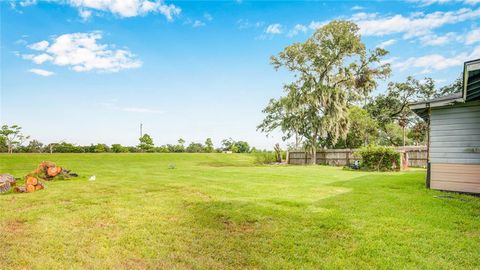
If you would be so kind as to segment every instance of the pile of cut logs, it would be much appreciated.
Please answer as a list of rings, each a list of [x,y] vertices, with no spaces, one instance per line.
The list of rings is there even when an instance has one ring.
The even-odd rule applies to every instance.
[[[14,191],[17,192],[34,192],[38,190],[40,190],[44,188],[44,184],[37,179],[36,177],[32,176],[27,176],[25,181],[25,185],[23,186],[18,186],[14,188]]]
[[[56,165],[54,162],[45,161],[40,163],[36,169],[32,172],[25,176],[25,185],[21,186],[16,186],[16,182],[14,177],[8,174],[0,175],[0,193],[8,191],[11,187],[15,186],[14,191],[22,193],[25,192],[34,192],[45,188],[43,181],[50,181],[56,178],[66,178],[79,176],[75,173],[73,173],[68,170]]]

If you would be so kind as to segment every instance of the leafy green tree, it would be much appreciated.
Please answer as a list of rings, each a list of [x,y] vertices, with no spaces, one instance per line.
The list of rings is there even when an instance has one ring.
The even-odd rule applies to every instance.
[[[145,134],[140,138],[139,139],[140,143],[138,146],[139,149],[143,152],[149,152],[153,150],[154,148],[154,144],[153,140],[150,135],[146,134]]]
[[[87,147],[78,146],[70,143],[64,142],[60,142],[62,143],[52,143],[47,146],[47,147],[52,154],[54,152],[59,153],[79,153],[88,152],[84,149]],[[94,146],[92,145],[93,148],[94,149]],[[92,150],[91,152],[93,152],[93,150]]]
[[[37,140],[31,140],[28,144],[26,148],[27,150],[27,152],[34,153],[40,153],[44,151],[44,144]]]
[[[101,153],[108,152],[109,149],[107,145],[103,144],[97,144],[95,147],[95,153]]]
[[[461,92],[463,91],[463,74],[461,74],[452,84],[441,87],[435,95],[435,97],[445,96],[451,94]]]
[[[407,137],[416,145],[424,145],[426,142],[428,134],[428,126],[426,122],[420,119],[417,119],[417,120],[409,130]]]
[[[13,125],[9,126],[7,125],[3,125],[0,130],[0,136],[2,137],[6,144],[8,153],[12,153],[15,148],[20,146],[30,137],[24,135],[21,130],[22,129],[21,127],[17,125]]]
[[[133,153],[137,153],[142,151],[141,149],[135,146],[129,146],[127,147],[128,151],[128,152]]]
[[[177,142],[178,144],[175,150],[175,152],[185,152],[185,147],[184,145],[186,141],[184,139],[180,138]]]
[[[235,152],[233,151],[232,151],[233,145],[234,147],[234,142],[232,138],[228,138],[230,139],[225,139],[221,141],[222,146],[222,150],[225,151],[230,151]]]
[[[155,152],[163,153],[167,153],[170,152],[168,147],[166,145],[162,145],[160,146],[155,148]]]
[[[402,146],[404,140],[403,131],[402,127],[397,124],[392,122],[385,125],[383,131],[380,135],[380,144],[382,145],[386,145],[391,146],[389,145],[398,146]],[[409,141],[407,137],[405,140],[405,144],[409,144],[410,141]]]
[[[280,129],[283,134],[282,140],[287,140],[293,137],[295,141],[293,149],[299,149],[302,143],[303,139],[302,135],[310,128],[310,122],[306,121],[307,116],[310,108],[302,106],[303,98],[301,93],[295,84],[283,86],[288,96],[277,99],[271,99],[265,109],[261,110],[265,115],[265,117],[261,124],[257,126],[257,129],[268,134],[273,130]]]
[[[349,114],[350,128],[348,133],[345,139],[340,141],[334,148],[359,148],[363,146],[366,146],[372,143],[375,143],[378,137],[378,124],[370,115],[366,110],[356,106],[352,106],[349,110]]]
[[[250,148],[249,144],[245,141],[236,141],[231,138],[227,139],[222,140],[222,150],[225,151],[230,151],[234,153],[246,153],[250,152]]]
[[[179,140],[177,141],[179,145],[184,146],[184,145],[186,141],[184,139],[180,138],[181,139],[177,139]]]
[[[85,146],[81,146],[81,147],[85,153],[95,153],[95,151],[96,145],[90,144],[92,145]]]
[[[405,82],[389,83],[387,93],[376,97],[365,107],[369,112],[378,122],[384,134],[383,138],[396,138],[393,134],[398,130],[389,124],[395,123],[401,127],[402,131],[402,145],[408,144],[407,131],[408,127],[420,119],[409,109],[409,104],[415,101],[430,99],[438,95],[435,85],[434,80],[430,78],[425,78],[422,82],[412,77],[408,77]],[[390,139],[383,142],[390,141],[395,141],[395,139]]]
[[[235,153],[248,153],[250,151],[250,147],[249,144],[245,141],[236,141],[234,145],[235,145]]]
[[[120,144],[112,144],[111,147],[111,151],[115,153],[123,153],[128,152],[128,148],[123,146]]]
[[[391,82],[388,86],[387,93],[376,97],[366,107],[370,114],[380,123],[384,125],[397,121],[401,126],[401,122],[408,121],[413,114],[408,105],[412,102],[425,99],[429,99],[435,95],[435,87],[432,79],[426,77],[425,84],[412,77],[408,77],[405,82],[395,83]]]
[[[205,142],[205,152],[210,153],[214,152],[214,146],[211,138],[207,138]]]
[[[345,138],[349,127],[348,116],[348,103],[361,99],[376,86],[376,79],[388,77],[390,71],[389,64],[382,64],[381,60],[387,54],[386,50],[378,48],[368,52],[361,40],[358,26],[352,22],[346,21],[332,21],[315,32],[307,41],[290,45],[277,55],[271,58],[272,65],[277,69],[284,68],[294,73],[295,81],[284,86],[287,96],[276,100],[272,100],[264,111],[267,115],[264,120],[258,127],[261,131],[268,133],[276,129],[283,130],[286,139],[296,135],[304,139],[304,143],[311,151],[313,156],[312,163],[316,161],[316,149],[320,146],[324,146],[328,142],[336,145],[339,138]]]
[[[2,135],[0,135],[0,152],[7,152],[8,150],[8,148],[5,137]]]
[[[187,148],[186,147],[186,152],[193,153],[199,153],[204,152],[204,147],[201,143],[197,143],[191,142]]]

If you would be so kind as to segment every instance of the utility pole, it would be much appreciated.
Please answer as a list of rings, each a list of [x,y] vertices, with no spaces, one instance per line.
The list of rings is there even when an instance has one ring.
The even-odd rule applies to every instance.
[[[140,123],[140,138],[144,137],[143,136],[143,125],[144,124]]]

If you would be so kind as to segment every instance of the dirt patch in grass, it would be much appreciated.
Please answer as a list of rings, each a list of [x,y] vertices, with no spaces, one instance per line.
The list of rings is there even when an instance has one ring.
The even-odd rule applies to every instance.
[[[480,239],[480,230],[471,230],[473,231],[469,231],[465,232],[465,236],[467,237]]]
[[[148,264],[144,261],[146,260],[138,259],[125,259],[121,264],[121,269],[148,269]]]
[[[208,194],[207,193],[193,187],[188,186],[184,185],[169,184],[164,186],[164,191],[171,191],[182,195],[182,197],[187,198],[194,198],[199,199],[204,201],[208,201],[212,199],[212,197]]]
[[[251,221],[235,222],[227,218],[223,217],[221,221],[224,225],[224,229],[230,233],[238,233],[245,234],[243,233],[249,234],[254,233],[259,225],[257,221]]]
[[[15,220],[11,220],[7,221],[5,226],[2,226],[4,231],[8,234],[20,234],[24,232],[25,231],[26,223],[25,225],[26,221],[25,220],[17,219],[13,219]]]

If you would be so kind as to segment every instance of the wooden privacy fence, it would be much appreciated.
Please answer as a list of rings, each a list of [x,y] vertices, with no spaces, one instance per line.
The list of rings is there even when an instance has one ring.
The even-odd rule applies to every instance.
[[[317,151],[316,164],[322,164],[334,166],[345,166],[353,163],[356,159],[353,154],[359,149],[327,149]],[[406,147],[397,147],[396,150],[400,152],[405,153],[407,158],[409,167],[426,167],[427,163],[427,146],[408,146]],[[309,164],[311,160],[311,154],[304,151],[289,151],[287,157],[287,163],[290,164],[300,165]]]

